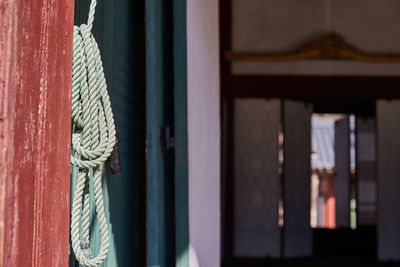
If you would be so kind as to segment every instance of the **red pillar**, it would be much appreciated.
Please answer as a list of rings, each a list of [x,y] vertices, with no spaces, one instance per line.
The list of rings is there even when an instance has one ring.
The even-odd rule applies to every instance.
[[[335,204],[334,183],[334,174],[327,174],[326,176],[327,188],[325,204],[324,210],[325,212],[325,216],[324,220],[325,224],[325,228],[335,229],[336,225],[336,221],[335,214],[336,216]]]
[[[0,266],[67,266],[68,262],[70,182],[70,110],[73,22],[73,0],[18,0],[1,0],[0,5],[0,218]]]

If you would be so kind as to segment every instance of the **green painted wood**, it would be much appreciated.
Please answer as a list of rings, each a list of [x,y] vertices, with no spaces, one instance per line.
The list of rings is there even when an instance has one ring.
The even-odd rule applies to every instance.
[[[164,159],[161,141],[164,124],[163,115],[163,90],[162,41],[162,0],[148,0],[145,2],[146,24],[146,117],[147,127],[146,132],[147,154],[147,177],[146,181],[147,193],[147,252],[147,260],[148,266],[154,267],[167,265],[166,254],[165,235],[166,229],[165,210],[163,204],[165,193]]]
[[[173,39],[173,0],[146,0],[145,5],[146,27],[146,101],[147,131],[146,135],[147,145],[147,258],[148,266],[175,266],[175,219],[174,212],[175,208],[174,195],[174,149],[167,148],[166,131],[168,127],[172,136],[174,128],[174,89]]]
[[[110,248],[107,258],[101,266],[145,266],[145,260],[145,131],[145,120],[144,31],[144,0],[123,0],[113,1],[99,0],[96,12],[93,31],[100,48],[109,92],[111,100],[119,143],[122,172],[121,176],[114,176],[109,173],[107,167],[104,173],[104,196],[106,217],[109,222]],[[75,25],[86,21],[90,0],[77,0],[75,8]],[[91,248],[97,254],[99,241],[99,231],[93,210],[91,218]],[[72,176],[73,184],[75,175],[73,171]],[[70,266],[74,266],[74,262],[70,261]]]
[[[188,125],[187,118],[188,114],[187,107],[187,55],[186,20],[186,0],[174,0],[173,17],[174,34],[173,39],[174,45],[173,49],[174,55],[174,108],[175,142],[175,207],[176,251],[176,261],[175,265],[178,267],[185,267],[189,266],[189,234],[188,180]]]
[[[147,163],[146,188],[147,230],[147,265],[153,267],[160,266],[166,266],[166,249],[163,243],[165,239],[165,211],[162,204],[164,196],[164,168],[161,144],[161,136],[163,125],[162,112],[163,108],[162,93],[163,80],[162,65],[162,48],[161,25],[162,1],[152,0],[145,1],[146,27],[146,110],[146,123]]]

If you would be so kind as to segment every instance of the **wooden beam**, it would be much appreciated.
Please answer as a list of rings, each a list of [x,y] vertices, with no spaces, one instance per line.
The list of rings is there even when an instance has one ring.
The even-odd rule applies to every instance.
[[[397,86],[400,84],[400,77],[388,77],[380,76],[372,77],[360,76],[356,77],[352,76],[272,76],[250,75],[231,75],[225,78],[222,94],[225,96],[246,97],[279,97],[310,100],[319,99],[375,99],[377,98],[390,99],[400,98],[400,91]]]

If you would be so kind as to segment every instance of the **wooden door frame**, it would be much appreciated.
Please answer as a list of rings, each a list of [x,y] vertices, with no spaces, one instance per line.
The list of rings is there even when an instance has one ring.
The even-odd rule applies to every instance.
[[[3,0],[1,4],[2,23],[0,29],[0,64],[0,137],[1,149],[0,162],[1,168],[0,175],[0,244],[2,244],[0,266],[67,266],[69,250],[70,167],[70,138],[72,50],[74,0],[48,1],[21,1]]]
[[[175,267],[184,267],[189,266],[189,171],[188,166],[189,162],[188,157],[188,112],[187,59],[187,0],[173,0],[173,47],[174,91],[174,125],[175,155],[174,189],[175,199],[175,255]]]

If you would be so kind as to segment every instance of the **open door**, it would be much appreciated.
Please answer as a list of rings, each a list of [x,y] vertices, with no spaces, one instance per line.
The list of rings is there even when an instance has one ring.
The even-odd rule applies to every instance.
[[[378,260],[400,260],[399,248],[400,246],[400,210],[397,206],[400,201],[399,187],[400,189],[400,178],[399,180],[400,166],[399,162],[400,156],[400,100],[394,100],[392,101],[380,100],[377,103],[377,132],[378,172],[378,211]]]
[[[350,225],[350,124],[349,117],[348,117],[335,121],[335,140],[334,144],[335,158],[335,172],[334,185],[336,221],[336,227],[341,228],[348,228]]]
[[[297,101],[285,100],[283,112],[284,146],[284,208],[284,226],[283,230],[284,240],[284,258],[312,256],[312,233],[310,225],[311,189],[311,127],[312,105],[304,102]]]
[[[279,178],[279,148],[278,139],[280,119],[280,100],[272,100],[248,98],[244,99],[235,99],[234,104],[234,117],[233,122],[234,126],[233,193],[233,244],[234,257],[260,258],[265,257],[280,257],[281,236],[278,222],[279,214],[280,183]]]

